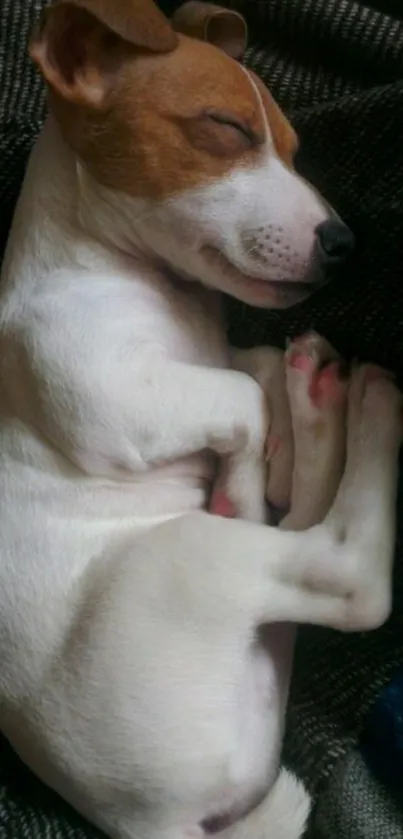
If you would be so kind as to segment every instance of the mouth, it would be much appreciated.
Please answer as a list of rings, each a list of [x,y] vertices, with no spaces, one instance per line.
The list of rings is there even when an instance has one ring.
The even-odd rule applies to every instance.
[[[222,288],[225,293],[259,307],[266,308],[287,308],[303,301],[308,297],[322,284],[315,279],[307,281],[297,281],[285,279],[272,280],[258,279],[246,275],[219,250],[211,247],[206,247],[201,250],[203,255],[213,268],[218,268],[226,286]]]

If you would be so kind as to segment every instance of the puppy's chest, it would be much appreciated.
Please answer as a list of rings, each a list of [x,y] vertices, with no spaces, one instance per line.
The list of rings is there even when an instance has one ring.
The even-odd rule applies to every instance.
[[[165,348],[174,359],[193,364],[218,367],[228,367],[228,344],[222,310],[221,298],[216,294],[201,288],[184,284],[185,287],[175,287],[168,303],[168,308],[165,312],[164,325],[160,336]]]

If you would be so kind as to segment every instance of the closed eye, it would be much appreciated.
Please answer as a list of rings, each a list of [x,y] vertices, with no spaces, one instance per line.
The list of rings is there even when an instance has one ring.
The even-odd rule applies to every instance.
[[[217,124],[222,126],[231,128],[237,131],[249,142],[251,146],[257,146],[262,144],[263,140],[256,132],[247,125],[234,117],[229,115],[208,112],[204,115]]]
[[[247,121],[225,112],[206,109],[197,116],[181,119],[180,124],[182,130],[194,147],[215,157],[235,159],[241,155],[260,147],[264,142],[257,132],[251,128]]]

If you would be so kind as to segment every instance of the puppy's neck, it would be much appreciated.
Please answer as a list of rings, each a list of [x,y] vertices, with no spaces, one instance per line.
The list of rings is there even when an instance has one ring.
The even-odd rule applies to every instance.
[[[148,207],[146,202],[130,200],[123,195],[99,184],[79,162],[76,162],[77,217],[80,228],[108,249],[116,250],[119,254],[130,257],[140,263],[145,262],[149,265],[159,264],[151,248],[146,245],[140,231],[143,226],[147,224]]]
[[[21,195],[18,203],[2,273],[5,282],[17,283],[22,276],[26,284],[28,276],[34,281],[47,274],[65,269],[73,271],[77,268],[93,271],[119,270],[122,265],[127,273],[129,258],[135,272],[139,274],[143,265],[149,275],[153,263],[151,255],[136,237],[131,226],[130,242],[126,234],[121,212],[117,213],[117,196],[109,196],[83,171],[74,154],[66,144],[54,119],[49,117],[31,157]]]

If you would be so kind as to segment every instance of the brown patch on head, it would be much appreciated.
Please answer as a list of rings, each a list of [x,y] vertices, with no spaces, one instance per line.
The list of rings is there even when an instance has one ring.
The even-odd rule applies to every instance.
[[[108,186],[135,196],[161,199],[223,177],[238,165],[252,166],[258,161],[266,131],[259,100],[247,76],[240,67],[212,47],[183,38],[177,50],[163,59],[145,56],[140,60],[128,61],[121,75],[119,89],[110,99],[107,112],[81,111],[81,121],[76,113],[70,117],[64,106],[55,106],[70,142],[97,180]]]
[[[177,44],[177,36],[170,24],[152,0],[55,0],[54,4],[44,11],[39,29],[30,45],[30,55],[39,66],[48,84],[63,98],[74,103],[101,106],[112,86],[126,51],[131,47],[161,54],[174,50]]]
[[[46,14],[40,32],[31,47],[31,54],[39,65],[51,89],[51,105],[67,141],[90,172],[101,184],[137,197],[161,199],[223,177],[236,166],[252,166],[259,161],[267,133],[260,97],[263,101],[277,151],[285,161],[291,160],[295,143],[293,131],[261,81],[253,75],[253,82],[245,71],[222,51],[206,43],[177,34],[151,0],[123,0],[113,3],[108,0],[59,0]]]

